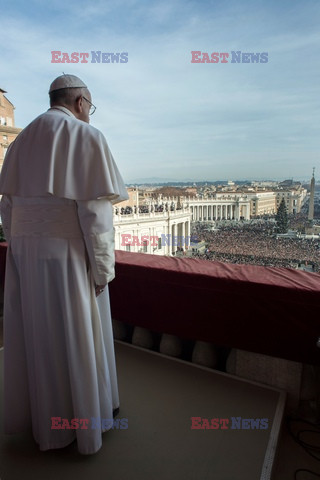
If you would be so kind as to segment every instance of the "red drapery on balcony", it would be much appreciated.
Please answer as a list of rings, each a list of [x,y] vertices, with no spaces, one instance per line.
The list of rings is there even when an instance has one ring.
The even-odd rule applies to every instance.
[[[218,345],[242,349],[311,364],[320,364],[320,349],[315,346],[320,333],[320,275],[296,270],[248,265],[238,265],[195,259],[166,257],[116,251],[116,277],[110,284],[111,305],[113,318],[117,319],[129,324],[142,326],[154,331],[173,334],[185,338],[207,341]]]
[[[180,337],[211,342],[217,345],[238,348],[301,362],[320,365],[320,349],[315,346],[320,333],[320,275],[290,269],[228,264],[195,259],[168,257],[116,251],[116,277],[109,285],[113,318],[129,324],[141,326],[157,332],[173,334]],[[6,244],[0,244],[0,276],[3,284],[5,262]]]

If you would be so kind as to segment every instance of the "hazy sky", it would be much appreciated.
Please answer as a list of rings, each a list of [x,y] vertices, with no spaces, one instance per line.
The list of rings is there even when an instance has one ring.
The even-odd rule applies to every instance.
[[[63,72],[78,75],[88,84],[97,111],[91,118],[91,124],[103,131],[126,182],[155,177],[176,180],[259,179],[295,178],[310,177],[314,165],[320,177],[320,64],[319,60],[320,34],[320,1],[296,0],[243,1],[133,0],[108,1],[54,0],[47,2],[40,0],[12,0],[1,7],[0,87],[7,91],[7,97],[16,107],[16,126],[23,127],[48,108],[48,89],[52,80]],[[231,63],[231,59],[226,63],[191,63],[191,51],[228,53],[232,51],[268,53],[268,63]],[[88,63],[51,63],[52,51],[89,53]],[[108,53],[128,52],[128,63],[92,63],[92,50]]]

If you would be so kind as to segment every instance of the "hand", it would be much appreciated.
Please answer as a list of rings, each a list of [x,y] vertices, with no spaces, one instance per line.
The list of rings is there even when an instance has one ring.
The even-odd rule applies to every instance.
[[[96,296],[99,296],[104,290],[106,286],[107,285],[97,285],[96,284],[95,289]]]

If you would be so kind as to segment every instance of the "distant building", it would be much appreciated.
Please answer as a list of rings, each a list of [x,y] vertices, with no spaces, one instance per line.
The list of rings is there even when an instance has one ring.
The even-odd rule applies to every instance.
[[[8,147],[17,136],[22,129],[15,127],[14,114],[14,105],[8,100],[4,94],[8,92],[0,88],[0,170],[1,170],[5,155]]]
[[[288,179],[283,181],[278,184],[282,187],[289,188],[293,186],[294,184],[294,183],[293,179]]]
[[[251,202],[251,217],[266,215],[271,215],[276,213],[276,196],[274,191],[265,191],[263,192],[257,192],[253,194],[247,194]]]
[[[294,187],[282,189],[275,188],[258,190],[258,187],[244,187],[240,188],[235,192],[216,193],[206,194],[202,192],[198,194],[197,198],[193,198],[185,199],[190,207],[192,215],[192,221],[196,221],[205,222],[219,220],[238,220],[242,219],[246,220],[265,215],[275,215],[283,197],[287,207],[288,213],[293,214],[299,213],[306,199],[307,190],[297,183]]]
[[[139,207],[135,204],[133,213],[127,213],[121,214],[121,203],[114,207],[115,248],[119,250],[158,255],[175,255],[183,249],[183,251],[190,249],[191,217],[190,209],[185,203],[178,210],[175,204],[171,209],[171,204],[161,210],[156,211],[156,203],[150,200],[147,212],[141,212]]]
[[[283,190],[276,191],[276,205],[277,210],[281,202],[282,198],[284,199],[286,204],[287,210],[289,214],[296,214],[300,212],[303,205],[305,201],[307,194],[307,190],[300,185],[300,186],[293,188],[287,188]]]
[[[250,220],[250,200],[248,195],[237,194],[216,193],[208,197],[194,199],[189,198],[187,202],[190,208],[192,216],[192,221],[196,221],[205,222],[219,220],[239,220],[241,219]]]
[[[197,189],[194,187],[187,187],[185,190],[185,194],[188,195],[192,196],[196,196],[197,193]]]
[[[137,188],[134,188],[130,187],[126,189],[129,197],[129,199],[124,201],[117,204],[117,209],[120,209],[128,207],[134,209],[135,206],[138,206],[142,203],[139,199],[139,195],[140,193]]]
[[[252,181],[251,184],[253,187],[264,188],[275,188],[278,186],[278,182],[276,181]]]

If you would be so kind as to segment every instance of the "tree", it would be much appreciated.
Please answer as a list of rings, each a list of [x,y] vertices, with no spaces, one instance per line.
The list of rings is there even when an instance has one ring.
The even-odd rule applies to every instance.
[[[6,242],[6,240],[4,234],[3,228],[1,224],[0,226],[0,243],[5,242]]]
[[[277,233],[281,233],[282,234],[287,233],[288,229],[288,214],[287,209],[284,198],[282,198],[282,200],[280,204],[276,215],[276,219],[277,227],[276,226]]]

